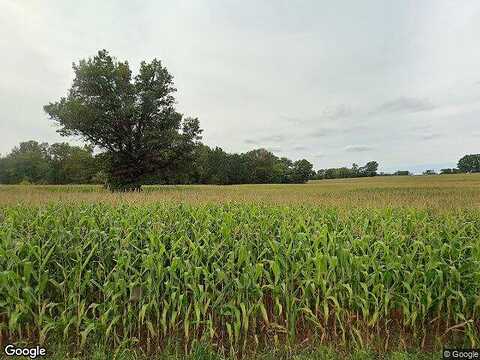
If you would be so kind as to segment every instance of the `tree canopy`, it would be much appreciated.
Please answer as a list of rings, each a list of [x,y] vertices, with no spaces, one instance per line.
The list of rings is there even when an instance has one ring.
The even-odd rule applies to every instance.
[[[480,172],[480,154],[471,154],[463,156],[461,159],[459,159],[457,166],[460,171],[465,172]]]
[[[93,57],[73,65],[75,77],[67,96],[43,107],[50,118],[60,125],[59,133],[63,135],[72,135],[79,136],[105,153],[107,184],[113,190],[127,190],[138,189],[147,177],[180,166],[182,162],[191,161],[195,144],[200,140],[201,129],[197,118],[185,118],[175,110],[174,85],[172,76],[159,60],[155,59],[149,63],[142,61],[138,74],[133,78],[128,62],[121,62],[110,56],[106,50],[101,50]]]
[[[95,177],[99,171],[98,165],[93,155],[91,147],[86,146],[84,147],[72,146],[67,143],[57,143],[50,145],[46,143],[41,143],[31,140],[32,141],[23,142],[13,149],[10,154],[0,159],[0,183],[9,184],[27,183],[46,184],[73,184],[90,183],[98,181]]]
[[[371,161],[360,167],[354,163],[351,168],[343,167],[339,168],[319,169],[313,177],[315,179],[328,179],[343,178],[366,177],[377,176],[378,164],[376,161]]]

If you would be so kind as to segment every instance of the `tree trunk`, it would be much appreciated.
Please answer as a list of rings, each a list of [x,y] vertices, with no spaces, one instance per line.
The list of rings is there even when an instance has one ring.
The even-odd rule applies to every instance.
[[[141,188],[144,171],[142,164],[137,161],[130,159],[126,156],[120,156],[111,160],[107,173],[107,186],[111,192],[119,191],[121,192],[136,191],[141,191]]]

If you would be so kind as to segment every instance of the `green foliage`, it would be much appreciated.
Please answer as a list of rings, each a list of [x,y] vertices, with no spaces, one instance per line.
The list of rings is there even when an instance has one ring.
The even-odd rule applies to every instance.
[[[313,167],[311,163],[304,159],[294,162],[293,167],[291,170],[290,178],[290,182],[299,183],[304,183],[311,178],[314,173],[313,171]]]
[[[138,190],[146,177],[173,168],[179,164],[190,159],[196,141],[200,139],[200,129],[198,119],[186,118],[175,110],[173,78],[159,60],[155,59],[151,63],[141,62],[138,75],[133,78],[128,62],[120,62],[110,56],[106,50],[102,50],[95,56],[73,65],[75,77],[67,96],[44,107],[50,118],[60,125],[59,132],[63,135],[73,135],[80,136],[85,140],[104,151],[108,186],[113,190]]]
[[[458,162],[457,166],[460,171],[465,172],[480,172],[480,154],[470,154],[462,157]]]
[[[344,167],[338,168],[321,169],[317,171],[315,175],[312,176],[312,179],[330,179],[345,178],[368,177],[377,176],[378,164],[376,161],[371,161],[360,167],[354,163],[351,168]]]
[[[63,184],[74,183],[79,184],[91,182],[96,172],[96,163],[93,154],[93,148],[85,146],[83,148],[71,146],[67,143],[57,143],[51,145],[48,150],[51,162],[51,172],[49,175],[50,181],[48,182],[55,184]]]
[[[21,142],[19,146],[14,148],[9,155],[2,159],[0,166],[0,183],[19,183],[22,181],[27,181],[31,183],[39,183],[45,180],[49,169],[48,144],[44,143],[40,144],[35,141],[29,141],[25,142]]]
[[[311,177],[313,165],[305,159],[294,162],[286,158],[279,158],[272,153],[265,149],[256,149],[245,153],[237,154],[230,154],[218,147],[213,148],[200,144],[195,151],[193,168],[184,170],[188,174],[179,180],[178,173],[176,177],[166,174],[162,182],[171,183],[228,184],[241,184],[248,183],[252,184],[271,183],[305,183]]]
[[[440,174],[455,174],[463,172],[459,170],[460,169],[454,168],[443,168],[445,169],[441,169]]]
[[[97,163],[93,155],[92,148],[88,147],[84,147],[72,146],[66,143],[55,143],[50,146],[46,143],[39,144],[38,142],[33,141],[22,142],[19,146],[14,148],[5,158],[0,158],[0,183],[9,184],[32,184],[55,184],[88,183],[93,182],[93,178],[98,171]]]
[[[311,163],[304,159],[294,162],[286,158],[279,158],[265,149],[257,149],[243,154],[228,154],[219,147],[211,148],[202,144],[196,144],[191,157],[192,163],[181,162],[174,167],[169,168],[159,174],[144,176],[143,181],[148,184],[216,184],[271,183],[305,183],[311,176],[313,172]],[[38,184],[81,184],[94,183],[111,185],[108,170],[111,165],[111,156],[107,151],[93,156],[93,148],[88,146],[80,147],[72,146],[67,143],[39,144],[33,140],[26,143],[22,143],[4,158],[0,158],[0,183],[11,184],[18,183],[23,180]]]
[[[378,168],[378,163],[375,161],[369,161],[371,162],[367,162],[365,166],[361,167],[358,169],[358,173],[360,177],[371,177],[376,175]]]
[[[392,175],[399,176],[408,176],[412,174],[407,170],[398,170]]]
[[[387,339],[379,336],[391,328],[390,345],[396,334],[402,334],[404,342],[439,341],[477,347],[479,339],[477,323],[480,300],[480,212],[476,209],[443,213],[411,209],[356,209],[344,213],[333,208],[296,206],[155,204],[143,205],[60,204],[39,207],[20,205],[0,208],[0,313],[3,338],[43,343],[51,338],[63,338],[66,344],[80,350],[93,343],[119,354],[136,347],[146,352],[153,351],[170,339],[178,339],[184,352],[191,353],[198,341],[215,344],[219,351],[236,356],[266,346],[291,345],[309,339],[365,348],[371,340],[383,348]]]

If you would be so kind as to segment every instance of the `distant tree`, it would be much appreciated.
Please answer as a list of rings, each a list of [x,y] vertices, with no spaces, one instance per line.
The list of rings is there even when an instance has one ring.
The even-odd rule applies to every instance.
[[[326,169],[324,173],[324,178],[327,179],[333,179],[337,177],[337,169],[333,168],[328,168],[330,169]]]
[[[48,152],[50,158],[51,166],[49,174],[49,181],[54,184],[63,184],[67,183],[67,176],[64,169],[66,160],[70,154],[70,145],[67,143],[58,143],[50,145]]]
[[[262,148],[250,151],[245,154],[246,161],[249,168],[251,172],[251,183],[272,183],[274,179],[274,166],[277,158],[274,154],[267,150]]]
[[[354,172],[350,169],[346,167],[343,167],[335,169],[335,178],[349,178],[354,177]]]
[[[460,171],[469,173],[474,172],[480,172],[480,154],[470,154],[462,157],[458,162],[457,166]]]
[[[230,184],[242,184],[251,182],[250,177],[250,172],[248,166],[246,157],[242,154],[238,154],[234,153],[228,155],[229,170],[229,176]]]
[[[21,143],[16,147],[12,149],[11,153],[2,159],[0,173],[0,182],[8,184],[15,184],[23,181],[33,183],[43,183],[47,182],[47,176],[50,170],[50,166],[48,154],[48,143],[39,143],[35,141],[27,141]]]
[[[49,178],[49,183],[58,184],[65,184],[72,183],[79,184],[91,182],[96,172],[96,167],[95,160],[93,156],[93,148],[86,146],[82,148],[77,146],[72,146],[67,143],[54,143],[48,148],[48,152],[51,164]]]
[[[375,176],[377,173],[378,167],[378,163],[375,161],[369,161],[371,162],[367,162],[365,166],[359,168],[358,173],[359,171],[360,176],[364,176],[369,177]]]
[[[175,110],[173,78],[159,60],[155,59],[151,63],[142,62],[137,76],[133,78],[128,62],[120,62],[110,56],[106,50],[102,50],[95,56],[73,65],[75,76],[72,86],[67,96],[44,107],[49,117],[60,125],[59,134],[80,136],[85,140],[105,152],[107,183],[111,190],[130,190],[139,189],[147,177],[172,168],[184,161],[191,161],[195,144],[200,138],[201,130],[197,119],[185,118]]]
[[[91,147],[84,147],[72,146],[66,143],[58,143],[50,145],[31,140],[20,144],[12,149],[11,153],[0,159],[0,183],[17,183],[48,184],[87,183],[91,182],[94,174],[98,171]]]
[[[398,170],[392,175],[401,176],[408,176],[412,174],[407,170]]]
[[[228,155],[221,147],[216,147],[210,150],[210,155],[208,159],[207,166],[208,171],[207,176],[209,180],[208,183],[219,184],[230,184],[229,169],[230,165],[228,160]]]
[[[190,169],[190,181],[194,183],[203,184],[209,183],[206,178],[208,176],[206,175],[209,170],[208,167],[208,160],[211,150],[207,145],[202,144],[198,144],[194,149],[194,153],[193,158],[194,158],[192,166]]]
[[[430,170],[425,170],[423,173],[423,175],[434,175],[438,174],[434,171],[436,170],[428,169]]]
[[[273,170],[274,174],[273,175],[273,181],[276,183],[288,183],[293,181],[292,178],[294,169],[294,163],[288,158],[283,157],[279,159],[277,158],[274,163]]]
[[[326,170],[324,169],[319,169],[313,177],[313,179],[318,180],[325,179],[325,174]]]
[[[355,163],[353,163],[351,169],[351,173],[352,177],[354,177],[358,176],[359,170],[359,166]]]
[[[377,176],[378,163],[375,161],[371,161],[361,167],[354,163],[351,168],[343,167],[338,168],[320,169],[314,174],[310,178],[318,180],[323,179],[350,178],[358,177],[371,176]],[[381,175],[385,176],[388,174],[383,174]]]
[[[4,184],[8,183],[7,180],[7,159],[3,157],[0,156],[0,184]]]
[[[305,183],[311,178],[313,171],[313,166],[310,162],[305,159],[300,160],[296,161],[293,164],[293,169],[292,167],[290,178],[292,183]]]
[[[455,174],[460,173],[460,170],[455,168],[445,168],[440,170],[440,174]]]

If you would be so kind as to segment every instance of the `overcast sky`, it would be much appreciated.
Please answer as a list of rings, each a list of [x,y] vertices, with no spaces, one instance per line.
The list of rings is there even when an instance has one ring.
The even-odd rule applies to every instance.
[[[199,117],[206,144],[220,146],[230,152],[241,152],[264,146],[278,155],[294,159],[307,158],[318,168],[342,166],[377,159],[382,170],[410,169],[415,171],[456,165],[458,158],[467,153],[480,153],[480,1],[417,1],[334,1],[230,0],[160,1],[39,1],[0,0],[0,153],[4,154],[21,141],[32,139],[50,142],[63,141],[41,107],[65,95],[73,79],[72,62],[94,55],[104,47],[120,60],[128,60],[136,71],[141,60],[161,59],[175,78],[179,111],[189,116]]]

